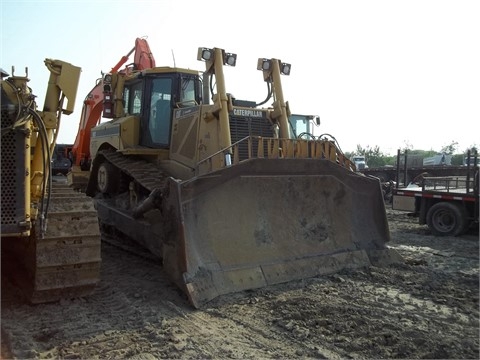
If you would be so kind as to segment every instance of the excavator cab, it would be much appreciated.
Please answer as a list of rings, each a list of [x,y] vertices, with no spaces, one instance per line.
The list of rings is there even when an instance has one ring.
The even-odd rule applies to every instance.
[[[334,141],[328,139],[297,137],[289,121],[295,120],[283,98],[280,76],[290,74],[290,65],[277,59],[258,59],[257,69],[261,71],[268,90],[267,100],[261,103],[236,99],[226,91],[223,66],[235,66],[236,55],[217,48],[199,48],[197,58],[207,64],[202,79],[199,73],[186,69],[158,67],[130,73],[109,74],[104,82],[106,97],[104,113],[113,119],[92,128],[90,149],[93,159],[86,195],[94,196],[102,228],[114,228],[116,232],[132,238],[162,259],[165,271],[186,295],[195,307],[200,307],[215,297],[225,294],[338,271],[345,268],[356,268],[399,261],[397,255],[385,246],[390,236],[379,180],[356,174],[354,164],[344,156]],[[268,107],[260,106],[273,98],[273,104]],[[212,103],[208,103],[206,95],[211,95]],[[305,117],[306,122],[316,117]]]

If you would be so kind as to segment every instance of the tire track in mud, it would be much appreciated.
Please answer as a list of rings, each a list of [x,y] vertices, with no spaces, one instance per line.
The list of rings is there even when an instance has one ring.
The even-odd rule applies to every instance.
[[[11,342],[10,346],[15,357],[20,358],[74,357],[91,358],[99,355],[103,357],[122,357],[128,354],[132,347],[136,349],[135,343],[148,322],[159,320],[158,314],[168,317],[177,314],[166,306],[162,300],[166,293],[173,292],[167,281],[160,271],[162,267],[105,244],[102,250],[102,269],[101,280],[96,290],[90,297],[61,301],[56,303],[33,306],[21,302],[6,304],[2,304],[2,328]],[[177,294],[173,293],[165,298],[178,298]],[[146,304],[141,303],[146,298]]]
[[[280,341],[296,352],[275,354],[275,358],[307,357],[312,358],[423,358],[458,358],[478,355],[478,308],[478,295],[472,293],[461,296],[461,291],[452,291],[452,279],[446,279],[446,284],[441,280],[429,288],[427,284],[434,283],[438,274],[427,272],[420,277],[416,268],[405,266],[391,269],[377,269],[371,272],[345,272],[325,277],[306,280],[296,288],[290,285],[279,292],[275,289],[270,293],[254,297],[256,305],[250,305],[254,313],[245,317],[257,319],[258,327],[244,317],[245,309],[241,311],[232,307],[231,311],[222,309],[223,315],[241,324],[246,321],[256,329],[268,329]],[[473,277],[466,280],[465,288],[471,289],[476,287]]]
[[[254,314],[247,311],[249,306],[232,307],[246,316],[242,319],[238,314],[230,319],[215,308],[197,311],[190,306],[185,296],[172,286],[163,273],[161,266],[148,259],[118,249],[107,244],[103,244],[102,279],[93,295],[83,299],[66,300],[56,304],[44,304],[36,307],[32,315],[32,306],[13,304],[4,310],[2,326],[9,335],[14,355],[18,358],[120,358],[139,356],[143,358],[204,358],[221,358],[290,357],[296,353],[290,349],[291,344],[284,345],[283,339],[276,339],[276,334],[257,326]],[[237,301],[241,295],[234,295],[232,299],[224,296],[223,301]],[[28,324],[28,328],[19,328],[17,321]]]
[[[99,312],[98,317],[102,321],[101,329],[84,341],[65,345],[60,353],[70,354],[70,357],[78,355],[82,358],[98,357],[103,358],[126,358],[141,354],[147,356],[160,357],[157,346],[163,347],[167,345],[169,341],[168,320],[179,315],[167,303],[172,299],[180,304],[186,302],[175,290],[163,274],[161,266],[148,259],[116,248],[104,243],[105,254],[102,273],[102,280],[98,291],[90,301],[94,302],[93,307]]]
[[[238,342],[228,344],[227,348],[233,358],[253,358],[257,357],[277,359],[306,358],[317,358],[340,359],[339,354],[331,351],[317,341],[309,341],[309,329],[302,328],[293,322],[280,324],[278,307],[282,302],[275,297],[272,301],[268,291],[263,294],[252,295],[245,299],[237,299],[235,304],[224,304],[206,311],[211,317],[215,317],[218,322],[229,322],[231,328],[242,329],[245,346],[242,353],[238,352]]]
[[[423,234],[414,222],[396,222],[391,244],[412,260],[395,267],[346,272],[219,297],[202,310],[195,310],[189,304],[185,295],[170,283],[158,261],[122,250],[106,243],[102,244],[102,269],[101,280],[94,294],[89,297],[35,306],[30,306],[11,296],[4,303],[2,294],[2,337],[9,340],[15,358],[109,359],[128,358],[132,359],[243,358],[393,358],[478,358],[478,260],[466,256],[479,245],[469,239],[441,239]],[[422,247],[445,252],[452,248],[456,255],[448,256],[422,252]],[[2,359],[7,354],[2,348]]]
[[[256,331],[254,326],[247,321],[242,324],[235,320],[228,319],[224,316],[217,316],[218,311],[195,310],[189,304],[185,296],[171,284],[162,272],[161,266],[138,256],[123,254],[129,257],[128,266],[126,261],[122,261],[120,267],[114,262],[106,264],[105,273],[118,274],[124,270],[135,268],[135,272],[129,272],[129,281],[122,282],[119,291],[131,301],[131,306],[137,306],[137,314],[133,314],[131,321],[137,321],[137,327],[129,327],[129,335],[126,339],[122,339],[122,334],[109,333],[109,339],[118,338],[117,342],[110,339],[109,347],[114,343],[117,348],[128,342],[136,344],[134,348],[125,348],[120,353],[118,349],[113,355],[130,356],[136,354],[141,357],[172,358],[180,357],[185,358],[221,358],[276,357],[275,354],[285,356],[292,352],[279,340],[275,340],[275,334]],[[118,252],[119,256],[125,252],[112,248],[111,251]],[[272,347],[285,350],[272,353]],[[101,336],[96,339],[105,347]],[[106,292],[112,291],[111,286],[106,286]],[[227,296],[225,301],[236,301]],[[247,320],[254,321],[254,318],[247,316]],[[141,253],[132,248],[132,252]],[[91,342],[85,345],[95,345]],[[86,353],[84,350],[76,353]]]
[[[257,332],[252,324],[216,315],[216,311],[197,311],[190,306],[185,296],[173,286],[162,272],[161,265],[104,243],[102,255],[102,279],[93,295],[87,298],[64,300],[58,303],[38,305],[34,307],[27,304],[11,303],[4,308],[2,315],[2,328],[8,335],[15,358],[125,358],[137,356],[144,358],[208,357],[221,358],[269,357],[273,356],[271,348],[284,349],[277,354],[288,354],[288,348],[274,338],[274,334]]]
[[[253,308],[247,305],[234,305],[231,313],[229,307],[209,308],[202,311],[194,311],[186,315],[186,321],[176,324],[182,335],[182,358],[232,358],[236,359],[253,358],[291,358],[301,354],[296,348],[305,346],[297,343],[292,349],[292,342],[284,338],[267,328],[263,322],[264,316],[257,317]],[[334,359],[339,357],[329,357]]]

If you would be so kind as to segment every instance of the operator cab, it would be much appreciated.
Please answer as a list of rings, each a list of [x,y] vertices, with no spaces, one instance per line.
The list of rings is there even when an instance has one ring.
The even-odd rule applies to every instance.
[[[125,106],[125,111],[127,114],[139,116],[140,120],[140,145],[152,148],[169,148],[170,144],[172,117],[173,110],[177,108],[200,105],[202,101],[202,88],[200,78],[197,74],[174,72],[169,72],[151,73],[147,72],[126,83],[123,94],[123,98]]]
[[[320,117],[317,115],[311,115],[291,114],[288,119],[291,129],[293,133],[293,137],[296,138],[315,139],[313,127],[314,125],[318,127],[320,124]]]

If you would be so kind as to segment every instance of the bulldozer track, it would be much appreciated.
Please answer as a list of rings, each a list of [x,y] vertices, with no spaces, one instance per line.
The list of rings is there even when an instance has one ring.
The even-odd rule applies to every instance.
[[[123,172],[132,177],[137,182],[147,190],[151,191],[157,188],[163,189],[166,183],[167,175],[158,167],[153,163],[134,157],[124,155],[118,152],[108,151],[102,151],[101,153],[105,158],[108,161],[114,165]]]
[[[38,220],[34,230],[29,238],[22,239],[2,248],[2,275],[12,275],[13,283],[21,288],[28,301],[35,304],[58,301],[62,299],[86,296],[92,293],[100,279],[101,249],[101,242],[97,214],[94,208],[93,201],[84,194],[69,188],[65,181],[52,181],[48,210],[46,218],[46,228],[43,232]],[[20,268],[19,261],[23,257],[24,263]],[[2,303],[9,300],[2,296]]]
[[[123,173],[119,178],[120,185],[117,194],[112,194],[113,196],[126,193],[132,181],[146,190],[140,192],[142,197],[147,197],[149,193],[155,190],[159,191],[162,197],[165,192],[168,177],[156,164],[140,159],[135,156],[126,156],[120,153],[106,150],[101,152],[105,160]],[[161,262],[161,255],[150,250],[144,244],[133,239],[131,234],[120,229],[112,223],[110,215],[106,215],[99,208],[112,209],[111,204],[102,198],[97,198],[97,210],[104,215],[99,215],[100,230],[102,237],[102,242],[107,243],[123,250],[157,263]],[[132,215],[133,207],[139,205],[130,203],[125,210],[117,210],[124,212],[128,218]],[[149,233],[149,237],[157,236],[153,233]],[[137,199],[140,203],[146,199]]]
[[[71,298],[89,295],[95,288],[100,279],[101,249],[101,241],[97,215],[92,200],[83,194],[68,187],[65,182],[53,182],[46,233],[43,239],[39,240],[37,247],[37,268],[38,280],[32,298],[32,302],[43,302],[54,301],[61,298]]]

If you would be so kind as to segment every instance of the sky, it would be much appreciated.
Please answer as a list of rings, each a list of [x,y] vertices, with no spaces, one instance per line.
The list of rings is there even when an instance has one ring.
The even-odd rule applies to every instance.
[[[37,103],[42,110],[49,74],[44,64],[44,58],[60,59],[82,68],[75,109],[72,115],[63,116],[58,138],[59,143],[73,143],[76,137],[83,101],[102,73],[108,71],[133,48],[136,37],[146,37],[158,66],[175,66],[203,71],[206,65],[196,59],[198,47],[220,48],[237,54],[237,66],[225,68],[226,90],[238,99],[260,102],[266,98],[266,88],[261,72],[256,69],[257,58],[274,58],[292,64],[291,75],[282,77],[284,95],[293,113],[320,115],[321,126],[314,129],[314,135],[329,134],[336,138],[343,152],[353,152],[359,146],[365,149],[378,147],[383,154],[392,155],[404,148],[439,151],[452,143],[458,143],[457,152],[461,153],[471,146],[480,146],[480,0],[406,0],[402,1],[374,0],[297,1],[274,0],[255,1],[189,0],[94,0],[0,0],[1,34],[0,66],[10,74],[13,65],[16,75],[24,76],[28,66],[29,85],[37,98]]]

